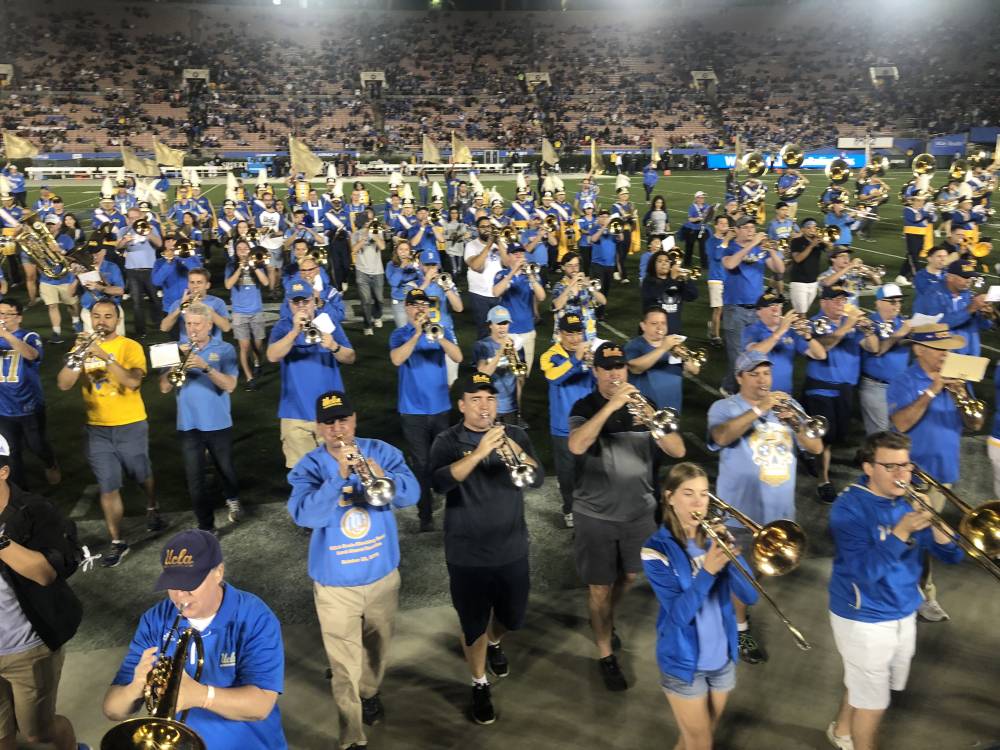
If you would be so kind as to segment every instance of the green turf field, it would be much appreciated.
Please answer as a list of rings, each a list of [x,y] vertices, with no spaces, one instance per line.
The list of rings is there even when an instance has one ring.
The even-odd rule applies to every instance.
[[[246,504],[286,501],[287,490],[276,415],[279,387],[277,366],[265,367],[259,392],[247,393],[239,386],[232,399],[237,467]],[[395,407],[396,373],[388,358],[388,339],[393,326],[390,321],[372,337],[362,337],[360,324],[346,321],[347,332],[359,354],[357,364],[343,368],[346,387],[358,409],[360,434],[401,444]],[[93,481],[84,453],[82,404],[78,390],[60,393],[53,382],[69,344],[47,347],[42,373],[48,404],[49,431],[63,470],[63,484],[47,493],[68,509],[75,507],[87,518],[100,518],[96,502],[77,504],[85,487]],[[161,503],[168,511],[189,508],[179,447],[176,439],[174,396],[161,396],[154,379],[147,379],[142,391],[150,419],[150,449]],[[903,256],[901,208],[895,195],[910,173],[898,172],[888,175],[892,201],[883,207],[871,241],[855,244],[866,263],[887,266],[889,280],[894,278]],[[723,200],[724,174],[719,172],[683,172],[661,179],[654,194],[665,195],[674,228],[679,228],[695,190],[706,191],[709,204]],[[710,357],[697,382],[686,382],[682,426],[685,433],[704,439],[706,409],[718,397],[709,391],[720,383],[725,351],[710,348]],[[635,334],[640,308],[636,268],[639,256],[630,257],[630,286],[617,285],[611,291],[606,323],[599,333],[604,338],[621,340]],[[523,408],[535,444],[548,465],[547,387],[537,365],[526,384]],[[68,211],[86,220],[97,200],[98,183],[49,183],[64,200]],[[702,280],[700,299],[684,307],[684,331],[697,347],[706,343],[707,294]],[[819,216],[816,201],[827,180],[820,174],[809,174],[812,183],[800,202],[799,218]],[[48,317],[40,304],[27,310],[23,326],[49,336]],[[475,333],[467,314],[457,314],[456,333],[468,360]],[[535,357],[547,348],[553,321],[545,304]],[[213,258],[213,295],[228,298],[221,283],[222,259],[217,251]],[[486,187],[496,186],[509,201],[515,184],[511,178],[484,179]],[[128,513],[140,513],[143,507],[137,488],[125,488]],[[632,193],[641,215],[646,210],[640,176],[632,177]],[[601,179],[603,205],[613,203],[614,177]],[[387,190],[384,182],[367,183],[374,201],[381,203]],[[217,207],[223,198],[223,184],[202,187]],[[997,335],[989,332],[984,337],[984,355],[996,354]],[[697,441],[688,440],[689,453],[696,461],[704,456]],[[40,467],[32,457],[27,465],[38,469],[39,479],[32,487],[42,490]],[[568,195],[575,193],[579,180],[565,179]],[[14,287],[9,295],[24,300],[24,287]],[[980,396],[992,401],[992,388],[982,387]],[[29,205],[38,197],[36,187],[29,189]],[[347,294],[348,303],[356,298],[353,288]],[[871,296],[862,302],[871,307]],[[126,329],[132,332],[130,317]]]

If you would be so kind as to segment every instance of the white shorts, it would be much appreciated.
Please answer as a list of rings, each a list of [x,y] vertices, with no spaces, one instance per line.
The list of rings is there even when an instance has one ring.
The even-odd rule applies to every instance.
[[[835,642],[844,664],[844,680],[849,705],[856,709],[883,710],[890,705],[890,690],[901,690],[905,688],[912,658],[915,652],[916,618],[915,612],[904,619],[872,623],[845,619],[831,612],[830,616]]]
[[[719,308],[723,306],[723,281],[719,280],[708,280],[707,283],[708,287],[709,303],[710,308]]]

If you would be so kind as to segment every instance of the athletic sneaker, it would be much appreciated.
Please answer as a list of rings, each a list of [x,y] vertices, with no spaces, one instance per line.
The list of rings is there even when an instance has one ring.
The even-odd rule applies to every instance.
[[[146,527],[148,532],[155,533],[163,530],[167,528],[167,524],[156,510],[149,510],[147,513],[147,518]]]
[[[370,698],[361,697],[363,723],[369,726],[374,725],[384,719],[385,711],[378,693]]]
[[[486,657],[489,670],[495,677],[502,678],[509,675],[509,665],[508,660],[500,644],[493,645],[488,645]]]
[[[851,736],[839,736],[835,734],[835,730],[837,722],[835,719],[829,725],[826,731],[826,736],[832,746],[844,750],[854,750],[853,741]]]
[[[837,494],[835,487],[832,483],[827,482],[817,486],[817,497],[820,502],[831,504],[836,500]]]
[[[567,529],[574,529],[574,518],[572,512],[567,512],[569,513],[564,513],[564,524]]]
[[[746,663],[751,664],[755,664],[766,662],[768,658],[766,651],[761,647],[755,639],[750,631],[748,630],[738,632],[738,647],[740,659]]]
[[[111,542],[109,551],[102,555],[100,564],[103,567],[109,568],[118,566],[129,551],[129,545],[125,541]]]
[[[626,690],[628,685],[614,654],[600,659],[599,660],[599,665],[603,681],[607,690],[617,692]]]
[[[616,272],[613,272],[613,279],[616,281],[621,281],[621,275],[618,271],[614,271]]]
[[[383,326],[383,322],[381,318],[374,318],[373,323],[375,328],[382,328]]]
[[[367,327],[363,329],[363,335],[368,336],[373,336],[374,334],[373,330],[371,327]]]
[[[939,604],[935,599],[926,599],[919,607],[917,612],[920,619],[929,622],[940,622],[951,618],[948,614]]]
[[[483,684],[475,684],[472,688],[472,700],[473,704],[472,713],[473,718],[478,724],[485,725],[491,724],[496,720],[496,716],[491,698],[491,692],[489,683]]]
[[[226,499],[225,501],[228,513],[228,518],[231,523],[238,523],[243,517],[243,510],[239,499]]]
[[[58,334],[54,334],[47,339],[47,343],[53,345],[59,345],[64,343],[64,339]]]
[[[895,284],[902,287],[907,286],[911,286],[912,284],[909,279],[902,275],[898,275],[894,280]]]

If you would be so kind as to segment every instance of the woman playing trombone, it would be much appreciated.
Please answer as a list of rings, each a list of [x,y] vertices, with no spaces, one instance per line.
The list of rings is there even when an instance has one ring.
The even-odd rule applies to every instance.
[[[729,693],[735,686],[735,664],[739,654],[736,620],[731,597],[735,597],[747,605],[757,602],[758,594],[749,582],[750,568],[737,549],[731,549],[745,573],[733,572],[728,555],[715,540],[710,540],[701,520],[708,514],[709,487],[706,472],[694,463],[684,462],[674,466],[666,477],[662,499],[663,523],[641,550],[644,571],[660,603],[657,625],[656,655],[661,674],[661,683],[680,730],[680,738],[673,750],[711,750],[714,730],[725,706]]]

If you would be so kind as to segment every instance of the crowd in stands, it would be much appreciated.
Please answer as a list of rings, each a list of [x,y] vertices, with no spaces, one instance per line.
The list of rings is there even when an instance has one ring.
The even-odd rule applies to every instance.
[[[252,7],[91,4],[58,8],[59,0],[43,6],[12,0],[1,31],[16,66],[15,82],[6,88],[1,125],[27,135],[44,150],[117,150],[120,144],[149,149],[153,135],[170,145],[211,149],[275,149],[291,131],[316,149],[419,149],[423,133],[444,144],[452,130],[476,148],[534,149],[543,135],[568,147],[586,147],[592,137],[605,146],[645,149],[654,137],[660,146],[728,146],[738,134],[747,146],[764,148],[794,140],[808,147],[833,143],[837,136],[903,129],[943,133],[1000,120],[1000,90],[983,61],[991,59],[990,18],[974,25],[957,13],[928,24],[915,19],[893,26],[849,16],[822,18],[788,11],[780,24],[755,10],[673,19],[664,14],[651,24],[627,17],[532,13],[372,13]],[[212,81],[194,113],[181,75],[186,68],[208,68]],[[889,63],[900,70],[900,82],[876,89],[868,77],[868,66]],[[374,100],[360,90],[361,70],[385,71],[387,86]],[[690,71],[714,69],[719,81],[715,91],[693,89]],[[522,78],[525,71],[547,72],[551,83],[529,90]]]

